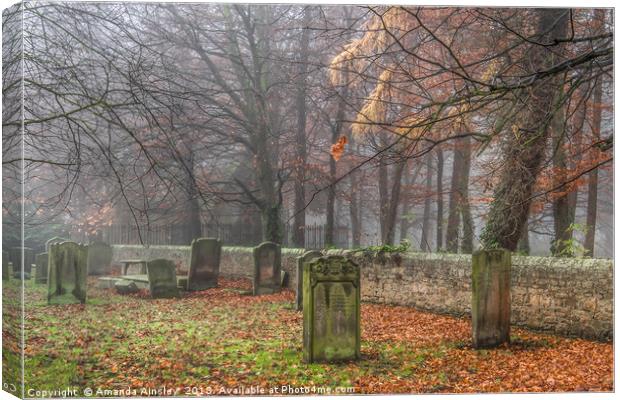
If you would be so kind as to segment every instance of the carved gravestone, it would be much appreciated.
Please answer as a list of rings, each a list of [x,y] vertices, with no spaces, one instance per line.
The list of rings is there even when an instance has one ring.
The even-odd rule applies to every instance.
[[[45,242],[46,253],[47,252],[49,253],[51,245],[53,244],[71,241],[72,240],[60,237],[54,237]]]
[[[84,304],[86,301],[86,285],[87,269],[88,247],[74,242],[64,242],[56,244],[51,244],[48,259],[48,304],[63,304],[80,303]]]
[[[187,290],[191,291],[204,290],[210,288],[217,287],[219,274],[221,251],[221,240],[213,238],[201,238],[193,240],[191,245],[190,264],[187,282]]]
[[[255,265],[253,283],[253,294],[256,295],[278,293],[281,289],[281,248],[277,243],[269,242],[264,242],[253,249],[254,261]]]
[[[474,253],[472,257],[472,326],[473,346],[477,348],[494,347],[510,341],[510,306],[511,254],[508,250],[498,249],[491,250],[481,250]]]
[[[106,242],[94,242],[89,245],[88,258],[88,275],[104,275],[109,274],[112,260],[112,248]]]
[[[300,312],[303,308],[303,264],[320,257],[324,255],[320,251],[314,250],[305,252],[301,257],[297,257],[296,274],[297,283],[296,288],[296,309]]]
[[[175,263],[173,261],[164,259],[158,259],[147,262],[147,272],[150,292],[152,298],[166,298],[177,297],[179,293],[177,288],[176,267]]]
[[[37,267],[36,269],[36,273],[34,276],[34,284],[43,284],[47,283],[48,271],[48,263],[49,253],[41,253],[36,255],[35,262]]]
[[[23,252],[24,261],[23,266],[24,272],[29,274],[31,271],[31,265],[35,263],[35,252],[33,249],[26,247],[14,247],[8,249],[8,253],[9,261],[13,262],[14,270],[17,279],[21,279],[22,261],[22,254]]]
[[[303,281],[303,315],[304,361],[309,363],[352,360],[360,358],[360,271],[358,265],[342,256],[331,255],[326,257],[320,257],[304,264]]]
[[[9,260],[8,253],[4,251],[2,253],[2,280],[8,280],[10,279],[9,266]]]

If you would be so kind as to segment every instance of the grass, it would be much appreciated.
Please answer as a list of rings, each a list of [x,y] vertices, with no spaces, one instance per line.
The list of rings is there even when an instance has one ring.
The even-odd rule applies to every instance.
[[[338,387],[351,387],[358,393],[408,393],[551,390],[612,390],[612,353],[610,344],[564,339],[516,330],[513,335],[514,348],[477,351],[469,346],[469,321],[423,313],[409,308],[373,305],[362,306],[362,360],[336,364],[303,364],[302,359],[302,314],[291,307],[294,297],[292,292],[254,297],[242,294],[237,289],[247,290],[247,282],[222,280],[221,287],[186,295],[179,299],[152,300],[143,294],[122,297],[111,290],[97,290],[91,280],[86,305],[46,305],[46,286],[26,283],[26,315],[25,382],[26,390],[57,390],[61,388],[77,388],[80,394],[87,388],[107,390],[95,394],[113,397],[128,388],[137,389],[136,395],[153,394],[199,395],[228,393],[254,387],[264,390],[263,394],[279,394],[282,387],[316,390],[297,394],[332,393]],[[541,364],[540,377],[531,382],[508,379],[505,372],[527,366],[531,358],[546,357],[544,363],[553,363],[553,358],[578,345],[583,352],[584,342],[587,351],[600,355],[599,359],[588,358],[590,363],[566,378],[566,385],[550,387],[544,382],[554,371]],[[14,379],[10,366],[19,360],[5,339],[3,358],[5,378]],[[17,294],[18,281],[10,281],[4,285],[5,295]],[[562,382],[562,376],[556,373],[554,382]],[[173,389],[173,393],[160,391],[164,388]],[[5,306],[5,318],[11,312]],[[595,377],[587,372],[598,371]]]

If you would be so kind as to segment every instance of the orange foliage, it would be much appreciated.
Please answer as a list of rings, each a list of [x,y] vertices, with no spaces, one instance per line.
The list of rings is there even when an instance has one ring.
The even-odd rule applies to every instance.
[[[339,160],[342,156],[344,152],[344,146],[346,145],[347,141],[347,140],[346,136],[341,136],[336,143],[331,146],[331,150],[330,152],[335,161],[339,161]]]

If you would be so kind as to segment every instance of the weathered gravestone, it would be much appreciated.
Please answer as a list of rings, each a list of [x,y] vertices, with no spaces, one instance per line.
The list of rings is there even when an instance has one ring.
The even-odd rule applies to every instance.
[[[322,252],[315,250],[305,252],[302,256],[296,258],[297,263],[296,268],[296,277],[297,281],[296,292],[296,309],[299,311],[303,309],[303,269],[304,263],[308,262],[315,259],[323,256]]]
[[[70,239],[59,237],[54,237],[46,241],[45,245],[46,251],[47,252],[49,253],[51,245],[54,244],[59,243],[72,241]]]
[[[494,250],[479,250],[472,255],[472,326],[473,346],[477,348],[494,347],[504,343],[508,343],[510,339],[510,292],[511,252],[501,249]]]
[[[264,242],[253,249],[254,262],[255,264],[253,282],[253,294],[256,295],[278,293],[281,289],[281,248],[277,243],[269,242]]]
[[[2,280],[8,280],[10,279],[9,266],[9,260],[8,253],[4,251],[2,253]]]
[[[36,273],[34,276],[34,284],[42,284],[47,283],[48,271],[48,253],[41,253],[36,255],[35,262],[37,267],[36,269]]]
[[[107,243],[99,241],[89,244],[88,257],[88,275],[102,275],[109,274],[112,260],[112,248]]]
[[[173,261],[164,259],[156,259],[147,263],[147,271],[150,293],[153,298],[166,298],[177,297],[179,293],[177,288],[176,267],[175,263]]]
[[[221,240],[213,238],[200,238],[192,241],[191,247],[190,262],[187,284],[187,290],[192,291],[202,290],[210,288],[217,287],[219,273],[221,253]]]
[[[86,287],[87,269],[88,247],[74,242],[64,242],[50,245],[48,261],[48,304],[55,304],[86,303]]]
[[[320,257],[304,264],[303,281],[303,318],[304,361],[309,363],[352,360],[360,358],[360,271],[358,265],[342,256],[332,255],[325,257]]]
[[[24,272],[29,274],[31,271],[31,265],[35,263],[35,252],[33,249],[26,247],[14,247],[8,249],[8,255],[9,259],[13,264],[15,271],[15,278],[20,279],[21,275],[17,272],[21,273],[22,267],[22,251],[24,259],[23,268]]]

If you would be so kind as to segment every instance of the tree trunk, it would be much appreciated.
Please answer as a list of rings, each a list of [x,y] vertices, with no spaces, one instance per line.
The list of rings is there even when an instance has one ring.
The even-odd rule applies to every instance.
[[[442,249],[443,243],[443,171],[444,165],[443,152],[439,146],[436,151],[437,157],[437,205],[436,228],[436,250],[439,251]]]
[[[355,172],[349,176],[350,186],[350,208],[349,206],[351,224],[352,246],[354,248],[360,247],[361,240],[362,216],[360,212],[361,206],[360,208],[361,197],[359,194],[359,182]]]
[[[529,96],[521,101],[528,106],[524,111],[523,118],[518,118],[517,134],[507,134],[504,146],[504,162],[500,177],[500,181],[496,188],[485,228],[481,236],[481,243],[484,248],[503,248],[514,251],[522,234],[523,227],[528,216],[534,184],[539,173],[544,156],[544,150],[549,134],[549,124],[554,112],[556,95],[562,88],[555,85],[554,79],[546,78],[528,88],[525,92]],[[538,16],[538,32],[544,32],[537,41],[547,43],[553,43],[553,39],[564,38],[567,28],[569,9],[560,9],[540,8],[532,11]],[[552,46],[543,46],[532,44],[529,56],[522,64],[526,71],[532,73],[549,68],[558,62],[557,52],[562,47]]]
[[[446,233],[446,249],[452,253],[458,253],[458,239],[460,224],[460,216],[461,212],[459,208],[460,202],[460,184],[462,179],[463,163],[463,154],[459,143],[455,143],[455,146],[453,154],[453,163],[451,183],[451,188],[449,200],[449,212]]]
[[[402,184],[402,177],[404,169],[407,164],[406,160],[399,162],[393,166],[392,185],[391,192],[389,198],[387,210],[385,232],[385,238],[383,244],[394,245],[398,207],[400,202],[400,195]]]
[[[425,196],[423,216],[422,232],[421,236],[420,245],[421,250],[427,252],[431,252],[431,247],[429,242],[430,236],[430,217],[431,199],[430,195],[432,190],[432,160],[430,152],[426,157],[426,177]]]
[[[459,209],[461,210],[463,225],[463,239],[461,245],[461,250],[463,253],[470,254],[473,252],[474,223],[473,222],[469,200],[469,180],[471,165],[471,155],[470,138],[466,137],[462,139],[462,147],[461,149],[463,160],[462,172],[460,177],[459,188]]]
[[[562,186],[556,193],[552,205],[554,220],[554,239],[551,246],[551,253],[555,256],[572,256],[572,251],[570,243],[573,233],[571,227],[572,221],[570,213],[569,194],[570,186]],[[560,186],[567,181],[568,171],[568,163],[565,145],[566,139],[566,130],[565,111],[562,105],[555,114],[550,126],[552,136],[553,162],[554,171],[553,178],[553,187]],[[559,92],[558,98],[562,95]]]
[[[295,247],[303,248],[305,244],[304,232],[305,222],[305,174],[307,157],[306,140],[306,122],[307,118],[306,107],[306,101],[307,91],[306,86],[308,62],[309,32],[308,26],[310,22],[310,7],[304,8],[303,25],[303,29],[300,42],[300,51],[298,84],[296,96],[297,118],[297,126],[296,137],[297,151],[296,170],[294,186],[294,195],[295,193],[294,206],[295,214],[293,226],[293,243]]]
[[[587,228],[584,245],[587,255],[594,256],[594,246],[596,229],[598,190],[598,169],[595,169],[588,174],[588,197],[586,217],[586,222]],[[601,102],[602,104],[602,77],[598,77],[593,95],[593,109],[592,126],[593,140],[597,142],[600,138],[602,111]]]
[[[527,219],[523,225],[521,237],[519,238],[518,247],[518,251],[523,254],[528,255],[530,254],[529,233],[529,225]]]
[[[378,178],[379,200],[380,204],[379,205],[379,218],[381,238],[381,243],[385,245],[387,238],[387,218],[389,206],[388,181],[388,169],[387,165],[383,164],[381,160],[378,169]]]

